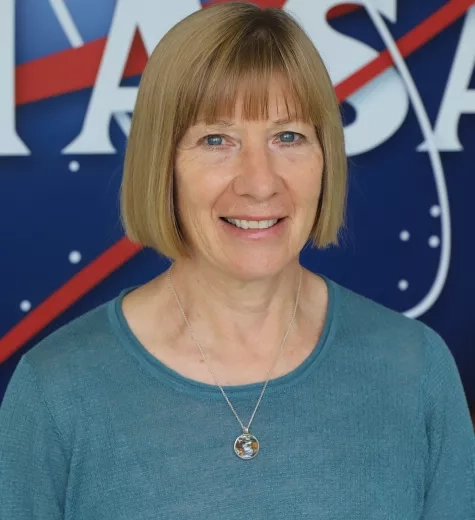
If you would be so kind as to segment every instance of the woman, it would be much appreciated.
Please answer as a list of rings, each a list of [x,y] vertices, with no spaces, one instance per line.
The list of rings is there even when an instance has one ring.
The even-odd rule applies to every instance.
[[[143,286],[130,290],[51,335],[23,357],[9,386],[1,413],[0,519],[27,519],[263,519],[402,520],[475,519],[474,437],[458,371],[447,347],[431,329],[369,301],[299,266],[299,253],[309,240],[319,248],[336,243],[344,212],[346,173],[342,124],[332,85],[315,47],[294,20],[284,12],[237,3],[214,6],[195,13],[171,29],[155,49],[142,78],[127,151],[121,207],[128,236],[175,260],[170,270]]]

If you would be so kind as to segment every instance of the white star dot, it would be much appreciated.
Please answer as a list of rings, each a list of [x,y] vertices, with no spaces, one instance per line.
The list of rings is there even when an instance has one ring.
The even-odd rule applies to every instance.
[[[410,233],[406,230],[402,230],[400,234],[400,240],[406,242],[410,239]]]
[[[440,243],[440,238],[437,236],[431,236],[428,241],[429,245],[431,248],[435,248],[439,247]]]
[[[71,172],[75,172],[79,171],[80,167],[80,165],[78,161],[71,161],[69,164],[69,168]]]
[[[31,303],[27,300],[25,300],[20,303],[20,307],[21,311],[25,312],[25,313],[30,311],[32,306],[31,307]]]
[[[408,281],[406,280],[400,280],[398,284],[398,288],[402,291],[406,291],[408,289],[409,285]]]
[[[76,251],[72,251],[69,255],[69,259],[70,263],[75,264],[79,263],[81,261],[82,257],[80,252]]]
[[[441,214],[441,210],[440,206],[436,205],[435,205],[430,208],[430,215],[435,218],[439,217]]]

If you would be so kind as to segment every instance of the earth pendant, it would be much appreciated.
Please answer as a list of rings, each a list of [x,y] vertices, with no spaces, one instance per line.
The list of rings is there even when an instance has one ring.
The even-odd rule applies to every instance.
[[[234,444],[234,451],[238,457],[244,460],[249,460],[255,457],[259,450],[259,443],[256,437],[249,433],[246,432],[238,436]]]

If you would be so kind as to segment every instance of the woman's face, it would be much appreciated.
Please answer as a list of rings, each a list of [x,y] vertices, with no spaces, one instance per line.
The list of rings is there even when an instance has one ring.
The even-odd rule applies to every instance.
[[[269,88],[269,120],[242,120],[241,100],[238,96],[234,120],[223,120],[207,127],[203,121],[190,128],[178,145],[175,166],[175,179],[179,220],[195,260],[212,264],[216,268],[239,279],[251,280],[276,274],[297,257],[307,240],[315,219],[321,188],[323,165],[323,154],[313,124],[300,121],[289,121],[282,89],[277,82]],[[296,113],[290,105],[289,113]]]

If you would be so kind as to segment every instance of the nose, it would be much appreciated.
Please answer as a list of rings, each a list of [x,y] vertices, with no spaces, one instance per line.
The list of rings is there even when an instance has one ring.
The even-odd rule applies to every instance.
[[[272,197],[279,190],[280,182],[280,178],[276,170],[275,158],[272,157],[272,152],[263,144],[250,143],[242,146],[237,175],[234,182],[234,190],[238,195],[251,197],[257,201],[264,201]]]

